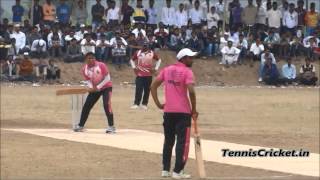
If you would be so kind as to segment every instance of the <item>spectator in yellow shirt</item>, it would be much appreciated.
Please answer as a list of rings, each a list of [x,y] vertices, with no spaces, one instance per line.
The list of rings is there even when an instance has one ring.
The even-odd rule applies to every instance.
[[[52,26],[56,18],[56,9],[55,5],[50,1],[52,0],[46,0],[46,3],[44,3],[43,8],[43,15],[44,15],[43,19],[45,23],[51,26]]]
[[[312,35],[315,31],[316,27],[317,29],[318,22],[320,19],[319,13],[315,12],[315,3],[311,3],[310,6],[310,11],[307,12],[305,16],[306,32],[306,36],[308,36]]]

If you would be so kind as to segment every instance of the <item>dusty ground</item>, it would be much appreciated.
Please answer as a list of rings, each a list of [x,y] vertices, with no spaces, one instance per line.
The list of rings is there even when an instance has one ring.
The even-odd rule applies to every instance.
[[[197,88],[200,130],[203,138],[244,144],[293,149],[302,148],[319,154],[319,88],[249,88],[206,88]],[[57,140],[7,131],[1,131],[1,179],[17,178],[28,179],[38,178],[49,179],[66,177],[75,179],[84,178],[96,178],[103,177],[119,178],[158,177],[160,169],[161,156],[157,154],[131,151],[88,144]],[[27,86],[9,87],[5,85],[1,85],[1,128],[71,128],[69,96],[55,97],[55,90],[62,87],[52,86],[33,87]],[[117,128],[131,128],[162,132],[161,121],[161,112],[156,109],[151,101],[149,111],[135,110],[129,109],[133,99],[134,88],[130,86],[115,86],[112,100]],[[247,176],[253,177],[258,176],[268,179],[272,176],[286,176],[287,174],[243,167],[233,166],[215,163],[206,163],[209,177],[232,177],[236,179]],[[91,113],[86,128],[103,128],[105,124],[105,118],[102,107],[100,100]],[[195,174],[195,166],[194,161],[190,160],[186,170]],[[294,176],[282,178],[285,179],[312,179],[309,177]]]

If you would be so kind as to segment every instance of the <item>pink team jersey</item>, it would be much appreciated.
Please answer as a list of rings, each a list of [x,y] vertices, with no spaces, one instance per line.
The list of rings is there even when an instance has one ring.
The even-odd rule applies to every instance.
[[[179,113],[186,113],[191,114],[191,108],[188,96],[187,84],[194,84],[194,78],[192,70],[189,68],[184,64],[180,62],[176,63],[163,69],[158,76],[157,79],[163,82],[164,82],[165,92],[165,99],[164,112]]]
[[[137,73],[136,71],[137,76],[141,77],[152,76],[151,69],[152,71],[154,61],[152,60],[159,60],[158,56],[151,50],[145,51],[147,52],[141,52],[143,51],[139,50],[137,51],[136,51],[132,58],[132,59],[136,64],[137,69],[138,67]]]
[[[111,82],[109,71],[106,65],[103,63],[96,61],[94,61],[93,65],[89,65],[85,64],[82,69],[82,73],[86,81],[87,80],[89,84],[90,89],[91,88],[96,86],[98,90],[102,90],[109,87],[112,87],[112,80]]]

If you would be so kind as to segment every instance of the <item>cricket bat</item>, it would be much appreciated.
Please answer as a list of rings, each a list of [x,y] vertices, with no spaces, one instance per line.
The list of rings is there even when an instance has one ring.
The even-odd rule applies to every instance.
[[[56,94],[57,96],[64,95],[81,94],[84,94],[88,92],[89,91],[85,88],[67,88],[65,89],[60,89],[56,91]]]
[[[196,160],[198,172],[199,177],[202,178],[206,178],[206,172],[205,170],[204,163],[202,155],[201,144],[200,135],[198,131],[197,123],[197,119],[195,118],[193,118],[194,137],[194,141],[195,151]]]

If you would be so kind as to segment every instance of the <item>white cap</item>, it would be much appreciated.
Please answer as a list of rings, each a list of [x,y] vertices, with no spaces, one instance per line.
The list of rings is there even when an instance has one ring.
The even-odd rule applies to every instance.
[[[80,26],[81,28],[85,27],[85,24],[81,24]]]
[[[188,48],[183,48],[185,49],[180,50],[177,55],[178,56],[176,56],[178,60],[182,59],[183,57],[188,56],[192,57],[197,55],[198,53],[199,52],[194,52]]]
[[[39,46],[44,46],[45,45],[45,41],[41,39],[39,41]]]
[[[24,55],[27,56],[30,54],[28,52],[24,52]]]
[[[228,38],[228,43],[229,41],[233,43],[234,43],[234,40],[232,38]]]
[[[20,23],[19,25],[18,23],[13,26],[15,27],[20,27]]]

